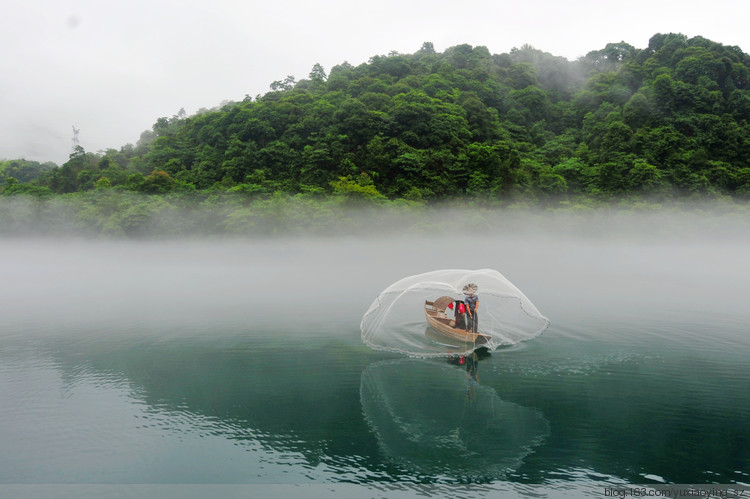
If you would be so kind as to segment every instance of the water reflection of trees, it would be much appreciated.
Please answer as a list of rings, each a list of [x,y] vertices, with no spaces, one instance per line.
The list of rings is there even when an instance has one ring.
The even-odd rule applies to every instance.
[[[82,377],[118,380],[118,384],[128,383],[133,395],[159,414],[190,419],[197,415],[202,428],[192,428],[197,432],[204,431],[243,443],[284,453],[297,453],[311,469],[324,462],[331,468],[351,469],[353,456],[362,461],[359,466],[374,468],[379,467],[377,444],[361,415],[359,400],[359,373],[373,358],[371,354],[340,343],[325,342],[290,348],[284,339],[264,338],[264,347],[240,338],[215,338],[211,339],[179,338],[173,341],[161,341],[145,338],[122,345],[110,337],[107,342],[89,341],[61,342],[50,348],[67,383],[73,384]]]
[[[107,379],[131,385],[132,394],[161,416],[200,421],[195,427],[185,427],[185,431],[208,432],[248,445],[248,449],[264,448],[299,455],[303,466],[314,468],[321,464],[350,480],[379,481],[406,480],[447,481],[489,481],[518,466],[522,459],[546,436],[548,425],[539,412],[500,400],[493,389],[481,385],[467,372],[447,364],[446,359],[418,362],[370,364],[383,355],[337,343],[308,344],[293,348],[269,337],[263,349],[242,340],[209,340],[178,338],[173,341],[129,340],[123,345],[110,338],[106,341],[62,342],[51,348],[67,383],[74,383],[82,377]],[[377,414],[392,414],[386,407],[373,408],[371,393],[388,401],[400,400],[395,410],[402,415],[411,403],[416,411],[405,417],[418,431],[411,436],[413,447],[401,448],[389,441],[389,434],[384,433],[384,418]],[[444,469],[419,457],[423,445],[434,439],[442,453],[433,456],[440,460],[459,458],[455,470],[447,460]],[[463,409],[465,418],[459,425],[453,415]],[[361,477],[352,474],[352,468],[366,471]],[[383,460],[384,441],[389,450]],[[526,420],[526,428],[517,426]]]
[[[395,448],[396,453],[386,453],[381,430],[392,415],[412,414],[400,408],[413,404],[419,412],[409,419],[426,422],[429,409],[445,419],[474,392],[474,400],[518,404],[518,411],[545,415],[552,431],[533,452],[522,457],[523,465],[508,479],[541,483],[584,469],[637,482],[643,469],[677,483],[705,480],[733,480],[735,470],[746,470],[750,403],[745,394],[749,370],[740,352],[719,351],[722,363],[709,357],[701,361],[662,349],[654,362],[639,356],[564,349],[560,343],[492,353],[492,361],[479,359],[478,382],[466,372],[466,365],[451,366],[446,359],[400,361],[430,366],[421,368],[372,367],[384,356],[358,344],[320,338],[293,343],[283,335],[249,339],[216,335],[190,339],[183,333],[170,337],[162,338],[150,333],[142,338],[107,333],[56,341],[41,341],[37,347],[56,361],[64,382],[73,385],[80,379],[130,386],[133,396],[167,419],[174,415],[216,423],[212,427],[196,428],[237,442],[300,455],[304,464],[314,467],[322,463],[338,470],[363,469],[362,481],[413,479],[415,469],[433,470],[423,480],[434,482],[438,467],[429,463],[421,469],[419,452],[414,464]],[[379,408],[364,410],[363,395],[367,386],[373,397],[400,402],[391,409]],[[468,459],[462,467],[466,476],[478,476],[477,463]],[[709,462],[719,478],[702,474]],[[698,368],[700,376],[683,375]],[[504,468],[512,469],[515,461],[509,460]]]

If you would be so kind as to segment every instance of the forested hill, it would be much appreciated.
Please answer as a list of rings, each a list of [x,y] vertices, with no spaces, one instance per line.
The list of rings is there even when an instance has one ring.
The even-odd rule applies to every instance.
[[[574,62],[527,46],[494,56],[483,46],[458,45],[438,54],[428,42],[416,53],[372,57],[369,62],[355,67],[345,62],[327,71],[316,63],[307,79],[274,81],[269,93],[189,116],[182,112],[171,118],[159,118],[151,130],[143,133],[138,144],[98,155],[78,150],[61,168],[41,169],[39,178],[31,184],[6,185],[5,191],[44,190],[67,192],[118,187],[147,192],[218,189],[263,196],[279,191],[290,193],[340,193],[368,198],[443,199],[468,196],[507,199],[541,199],[574,196],[613,198],[641,194],[669,199],[694,193],[750,198],[750,57],[739,48],[679,34],[656,34],[642,50],[623,42],[609,45]]]

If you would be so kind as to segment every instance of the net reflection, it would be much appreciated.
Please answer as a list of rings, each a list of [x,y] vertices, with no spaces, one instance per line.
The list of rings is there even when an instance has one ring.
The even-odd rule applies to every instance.
[[[549,424],[540,412],[500,399],[494,389],[478,384],[479,353],[464,358],[464,364],[460,364],[459,358],[450,361],[466,368],[466,375],[446,362],[412,359],[384,361],[370,365],[362,373],[360,395],[363,412],[385,455],[396,464],[416,474],[443,477],[450,480],[482,481],[500,478],[520,467],[524,459],[549,433]]]

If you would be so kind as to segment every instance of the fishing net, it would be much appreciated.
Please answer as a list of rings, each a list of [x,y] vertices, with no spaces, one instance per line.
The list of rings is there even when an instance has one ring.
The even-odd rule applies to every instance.
[[[360,399],[365,417],[385,455],[397,465],[417,475],[425,474],[470,481],[496,479],[520,468],[525,457],[549,435],[549,424],[540,411],[500,399],[494,389],[478,384],[457,367],[431,360],[401,359],[397,361],[384,361],[368,366],[361,375]]]
[[[538,336],[549,326],[549,320],[542,315],[525,295],[500,273],[492,269],[470,270],[450,269],[430,272],[405,278],[393,284],[381,292],[364,315],[361,324],[362,341],[374,349],[399,352],[414,356],[437,356],[466,354],[481,346],[493,350],[502,345],[510,345]],[[477,335],[464,333],[470,328],[466,307],[472,294],[479,299],[476,314],[478,320]]]

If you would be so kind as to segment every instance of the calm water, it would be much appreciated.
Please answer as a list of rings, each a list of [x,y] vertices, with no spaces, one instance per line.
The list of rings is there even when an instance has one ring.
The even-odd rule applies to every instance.
[[[289,484],[472,484],[492,490],[509,486],[518,492],[537,484],[559,489],[631,483],[750,484],[750,306],[749,243],[732,239],[575,236],[488,237],[450,243],[430,238],[285,240],[258,242],[110,242],[8,241],[0,248],[0,269],[4,281],[0,297],[0,484],[210,483]],[[406,275],[449,267],[498,269],[519,287],[553,323],[540,338],[483,355],[470,368],[454,359],[416,359],[368,349],[360,341],[359,320],[375,296],[386,286]]]

